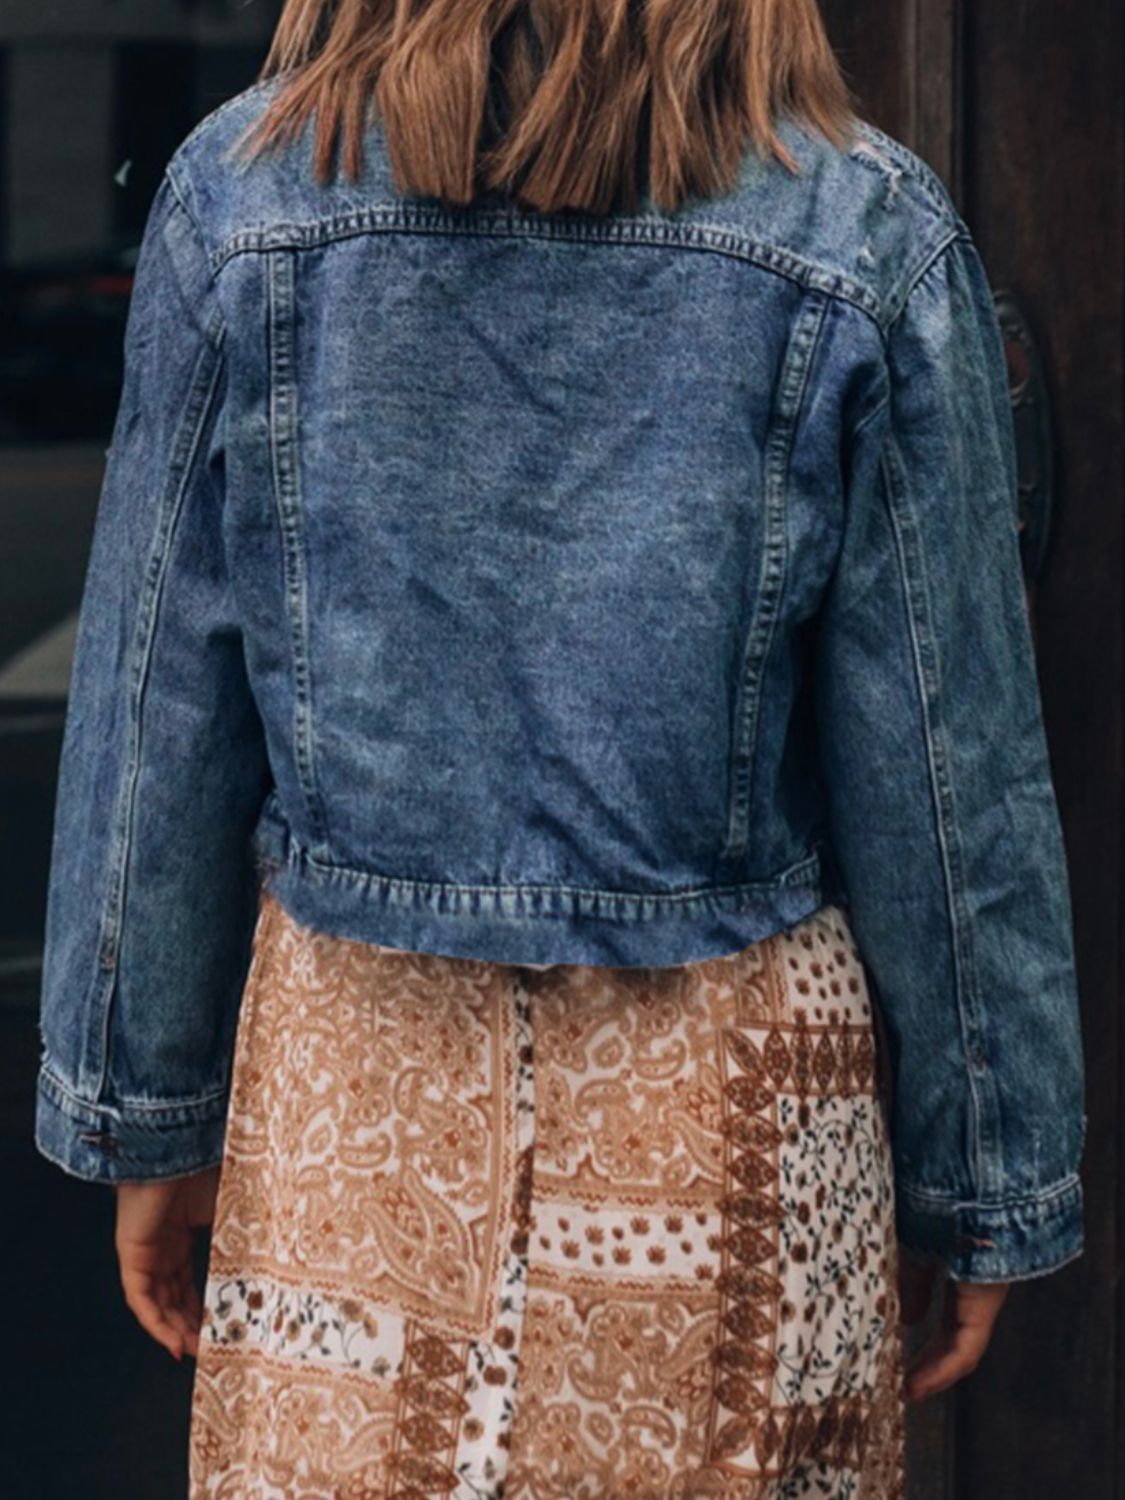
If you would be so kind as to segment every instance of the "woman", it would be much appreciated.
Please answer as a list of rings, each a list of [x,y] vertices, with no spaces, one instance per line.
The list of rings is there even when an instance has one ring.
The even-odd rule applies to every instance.
[[[1001,340],[980,256],[945,190],[922,160],[856,116],[811,0],[478,5],[289,0],[260,83],[209,116],[176,152],[152,203],[129,316],[125,376],[84,595],[60,777],[47,934],[37,1144],[67,1171],[117,1186],[117,1245],[128,1306],[171,1353],[196,1355],[190,1486],[198,1497],[559,1496],[902,1495],[904,1402],[947,1388],[978,1363],[1011,1282],[1052,1273],[1082,1253],[1083,1081],[1067,878],[1020,570],[1014,446]],[[938,1288],[944,1318],[904,1379],[899,1336]],[[213,1225],[203,1303],[189,1274],[192,1235]]]

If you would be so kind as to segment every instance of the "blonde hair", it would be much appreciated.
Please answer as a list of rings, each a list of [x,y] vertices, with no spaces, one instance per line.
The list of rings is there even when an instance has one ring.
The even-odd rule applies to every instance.
[[[597,214],[636,208],[643,192],[663,210],[674,210],[688,195],[710,196],[733,188],[746,146],[777,157],[791,172],[799,168],[777,133],[778,118],[786,115],[842,147],[852,143],[856,114],[853,96],[829,43],[815,0],[287,0],[259,78],[287,75],[241,145],[250,157],[296,136],[315,112],[314,170],[322,182],[333,178],[340,145],[345,175],[355,180],[362,168],[364,132],[373,113],[380,118],[397,190],[466,205],[479,193],[498,191],[542,213],[568,209]]]

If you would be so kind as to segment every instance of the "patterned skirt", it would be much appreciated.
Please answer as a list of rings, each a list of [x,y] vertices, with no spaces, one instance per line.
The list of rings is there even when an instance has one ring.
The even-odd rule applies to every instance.
[[[263,889],[237,1034],[234,1075],[193,1389],[190,1450],[190,1500],[631,1500],[822,1496],[888,1500],[904,1497],[904,1422],[893,1186],[881,1031],[845,911],[834,905],[735,954],[673,968],[536,967],[418,954],[332,937],[301,926]]]

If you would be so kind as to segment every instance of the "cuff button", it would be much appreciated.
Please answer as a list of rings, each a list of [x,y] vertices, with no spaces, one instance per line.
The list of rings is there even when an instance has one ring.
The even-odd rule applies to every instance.
[[[95,1147],[110,1155],[116,1155],[119,1149],[119,1144],[116,1138],[109,1132],[88,1131],[80,1133],[78,1138],[81,1142]]]

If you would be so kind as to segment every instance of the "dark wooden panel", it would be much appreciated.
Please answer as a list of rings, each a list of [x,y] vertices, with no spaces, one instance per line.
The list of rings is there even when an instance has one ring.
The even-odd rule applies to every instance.
[[[910,53],[907,60],[911,73],[911,129],[907,141],[940,174],[959,206],[962,199],[962,171],[964,156],[961,77],[961,6],[958,0],[918,0],[909,10],[912,17]]]
[[[1083,1175],[1087,1194],[1087,1253],[1051,1278],[1014,1287],[988,1358],[958,1398],[957,1490],[965,1496],[1120,1498],[1123,1466],[1118,1445],[1123,1413],[1114,1409],[1122,1342],[1114,1291],[1120,1254],[1121,1119],[1122,705],[1123,452],[1122,287],[1122,9],[1118,0],[1076,0],[1066,7],[981,0],[967,11],[965,43],[966,213],[994,284],[1008,285],[1025,299],[1044,349],[1057,427],[1059,479],[1053,549],[1033,599],[1041,688],[1071,874],[1087,1062],[1089,1127]]]
[[[913,131],[914,104],[913,69],[909,62],[914,37],[913,2],[892,8],[866,0],[824,0],[822,8],[833,46],[853,89],[859,94],[865,116],[900,139],[908,140]]]
[[[1120,1372],[1125,1335],[1119,1298],[1125,1054],[1120,1020],[1125,902],[1122,879],[1123,643],[1123,339],[1122,8],[1118,0],[1079,0],[1067,8],[997,0],[915,0],[891,9],[872,0],[824,0],[830,32],[866,116],[920,153],[943,178],[975,235],[994,286],[1013,289],[1027,307],[1046,356],[1058,437],[1058,496],[1051,556],[1031,598],[1045,717],[1070,866],[1087,1061],[1089,1132],[1083,1174],[1087,1192],[1087,1254],[1055,1275],[1014,1286],[987,1358],[972,1379],[909,1412],[910,1500],[1037,1500],[1068,1493],[1079,1500],[1124,1500],[1125,1385]],[[920,1332],[907,1338],[908,1355],[922,1341]]]
[[[960,131],[957,33],[959,0],[917,0],[892,8],[865,1],[826,0],[823,10],[833,45],[868,118],[919,152],[936,169],[956,197],[960,197]]]

